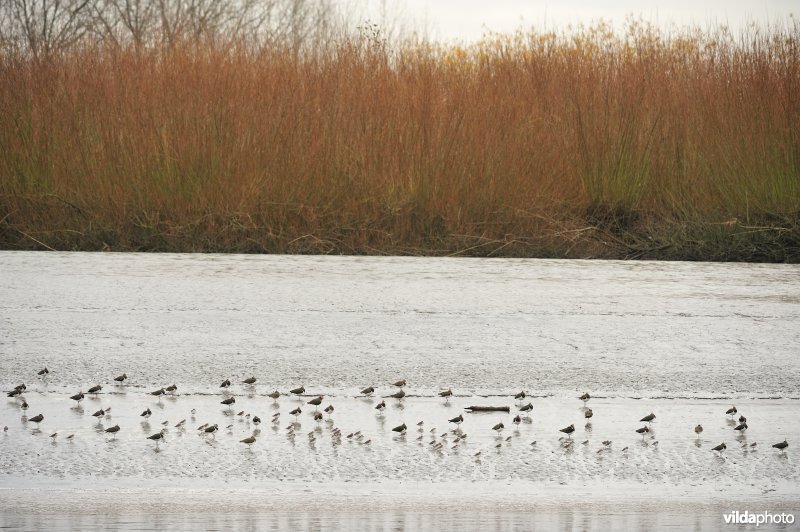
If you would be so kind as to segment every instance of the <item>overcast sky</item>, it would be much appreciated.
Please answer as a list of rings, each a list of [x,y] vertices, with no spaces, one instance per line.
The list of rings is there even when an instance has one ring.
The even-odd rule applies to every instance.
[[[475,40],[487,31],[507,32],[530,27],[556,29],[579,23],[588,23],[601,19],[620,25],[631,14],[665,27],[672,23],[682,27],[689,24],[702,25],[724,23],[735,29],[750,21],[759,22],[785,20],[791,14],[800,15],[800,1],[796,0],[639,0],[562,0],[558,1],[526,0],[363,0],[370,18],[380,22],[381,12],[386,12],[389,20],[404,19],[411,28],[419,29],[435,39],[469,41]]]

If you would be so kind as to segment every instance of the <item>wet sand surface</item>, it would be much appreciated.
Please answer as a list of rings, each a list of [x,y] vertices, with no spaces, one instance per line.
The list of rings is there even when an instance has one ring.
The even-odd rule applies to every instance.
[[[558,261],[0,253],[0,383],[5,391],[24,381],[29,410],[22,412],[19,399],[2,399],[0,423],[9,427],[0,437],[0,525],[15,528],[228,528],[474,528],[506,530],[540,528],[723,528],[722,513],[733,510],[778,511],[800,507],[800,470],[791,451],[800,440],[800,356],[800,268],[794,266]],[[360,388],[372,384],[383,397],[397,390],[388,382],[407,378],[406,399],[388,399],[382,414],[373,408],[380,399],[357,397]],[[510,406],[511,413],[466,413],[458,432],[447,421],[471,405]],[[511,420],[520,404],[510,396],[524,388],[534,409],[516,428]],[[317,423],[307,402],[320,393],[335,412]],[[102,383],[103,390],[76,405],[68,396]],[[304,397],[267,398],[274,388],[284,392],[304,383]],[[223,378],[232,379],[233,410],[221,405]],[[644,439],[634,431],[650,411],[658,416]],[[594,415],[588,425],[578,395],[588,390]],[[147,392],[175,382],[177,393],[158,400]],[[159,431],[166,420],[169,429],[158,449],[147,437]],[[574,424],[573,444],[564,444],[559,428]],[[199,435],[196,428],[205,423],[219,425],[216,435]],[[791,443],[786,454],[770,447],[785,438]],[[742,414],[749,427],[742,435],[733,430]],[[98,421],[90,414],[110,405],[111,413]],[[115,441],[103,430],[118,423],[121,429]],[[456,394],[448,402],[435,395],[448,387]],[[126,386],[113,385],[112,377],[127,372]],[[40,429],[23,417],[44,414]],[[723,441],[729,447],[720,457],[710,449]],[[252,448],[239,441],[259,430]],[[51,372],[45,381],[34,374],[46,365]],[[391,430],[403,422],[409,427],[405,436]],[[254,387],[240,383],[252,375],[259,379]],[[501,420],[506,426],[499,436],[491,428]],[[692,430],[698,422],[705,428],[699,439]],[[153,412],[147,421],[138,415],[147,407]],[[288,412],[299,406],[304,411],[296,419]],[[724,415],[735,403],[738,416]]]

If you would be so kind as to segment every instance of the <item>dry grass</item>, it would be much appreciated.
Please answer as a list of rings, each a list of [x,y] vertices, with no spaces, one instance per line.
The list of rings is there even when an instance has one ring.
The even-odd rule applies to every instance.
[[[0,59],[0,247],[8,249],[86,249],[245,252],[681,258],[685,259],[799,261],[800,250],[800,26],[792,21],[786,26],[752,27],[735,36],[722,29],[666,34],[637,23],[617,34],[602,25],[567,33],[493,36],[469,48],[411,43],[390,50],[377,38],[345,38],[312,54],[204,48],[134,51],[107,46],[75,48],[44,61],[6,52]]]

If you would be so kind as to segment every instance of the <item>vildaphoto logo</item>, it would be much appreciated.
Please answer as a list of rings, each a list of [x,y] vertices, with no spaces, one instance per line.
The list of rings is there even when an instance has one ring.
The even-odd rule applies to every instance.
[[[756,513],[745,510],[744,512],[736,511],[732,511],[723,515],[726,524],[755,524],[757,527],[763,524],[793,524],[795,520],[793,513],[772,513],[767,511]]]

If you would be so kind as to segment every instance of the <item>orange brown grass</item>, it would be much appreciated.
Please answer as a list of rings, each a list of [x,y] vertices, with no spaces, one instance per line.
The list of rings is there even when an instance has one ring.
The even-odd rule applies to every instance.
[[[736,36],[724,29],[663,32],[637,23],[617,33],[602,24],[562,33],[491,35],[473,46],[456,46],[411,42],[389,47],[378,39],[344,37],[312,53],[208,46],[146,50],[80,45],[44,60],[6,51],[0,60],[0,246],[6,249],[50,249],[580,257],[798,261],[800,255],[800,26],[791,24],[766,28],[748,27]]]

